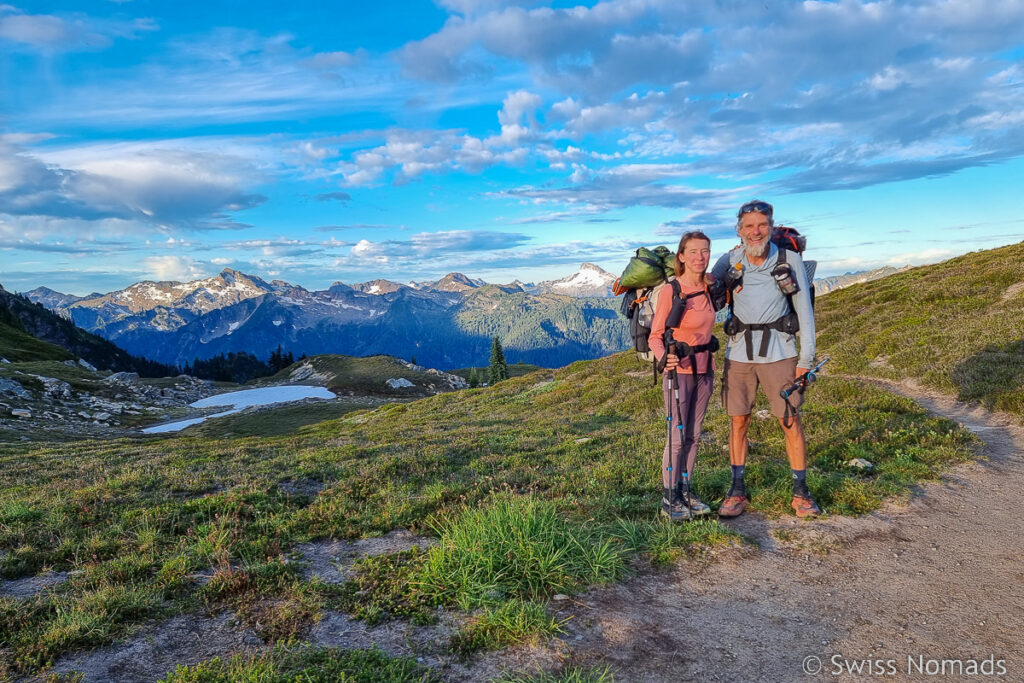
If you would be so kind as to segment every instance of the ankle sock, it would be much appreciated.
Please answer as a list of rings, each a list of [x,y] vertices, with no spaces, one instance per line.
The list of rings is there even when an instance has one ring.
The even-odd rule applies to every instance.
[[[792,470],[793,480],[793,489],[794,495],[806,498],[810,498],[810,494],[806,482],[806,469],[800,470],[796,470]]]

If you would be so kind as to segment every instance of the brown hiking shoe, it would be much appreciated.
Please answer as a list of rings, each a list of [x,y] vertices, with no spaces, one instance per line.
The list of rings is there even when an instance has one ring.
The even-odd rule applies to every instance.
[[[794,496],[791,504],[798,518],[809,518],[816,517],[821,514],[821,510],[811,497]]]
[[[743,513],[749,503],[747,496],[735,496],[727,496],[719,507],[718,512],[719,517],[730,518],[737,517]]]

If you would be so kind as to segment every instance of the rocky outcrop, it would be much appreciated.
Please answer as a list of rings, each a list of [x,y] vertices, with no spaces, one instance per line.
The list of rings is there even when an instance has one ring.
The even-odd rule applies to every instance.
[[[0,378],[0,394],[12,396],[23,399],[30,399],[31,395],[23,386],[21,383],[14,379],[10,379]]]
[[[139,418],[147,414],[163,418],[168,410],[179,409],[218,392],[211,383],[185,375],[153,382],[140,379],[137,373],[124,372],[107,375],[99,372],[80,373],[84,366],[71,362],[77,373],[66,376],[70,382],[59,378],[20,371],[17,363],[4,367],[13,370],[16,377],[0,377],[0,394],[7,402],[0,404],[0,428],[23,433],[23,439],[37,438],[48,431],[73,432],[79,436],[120,437],[130,430],[134,430]]]

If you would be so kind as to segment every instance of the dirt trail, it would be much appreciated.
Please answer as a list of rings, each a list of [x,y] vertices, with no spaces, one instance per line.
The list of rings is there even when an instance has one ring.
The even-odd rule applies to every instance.
[[[454,660],[445,645],[456,624],[447,616],[435,627],[419,628],[399,621],[373,628],[332,612],[310,634],[311,642],[346,647],[367,647],[374,643],[393,654],[414,655],[449,681],[486,681],[503,671],[527,672],[569,665],[610,666],[618,681],[986,680],[1024,681],[1024,542],[1019,535],[1018,504],[1024,497],[1024,428],[1007,416],[994,415],[911,384],[877,383],[973,430],[985,443],[984,460],[955,468],[942,483],[925,485],[908,503],[893,503],[871,516],[803,522],[791,517],[771,521],[751,513],[729,523],[758,544],[721,551],[708,559],[687,561],[667,572],[646,572],[622,584],[595,590],[564,603],[569,632],[546,645],[486,654],[467,664]],[[229,626],[230,615],[180,618],[152,628],[124,643],[62,660],[55,671],[85,670],[87,681],[154,681],[178,663],[199,661],[212,655],[264,649],[252,631]],[[418,539],[395,533],[377,541],[303,548],[318,575],[339,580],[355,555],[402,549]],[[928,670],[944,659],[1003,660],[1004,677],[960,676],[947,662],[945,677],[908,672],[908,656]],[[837,674],[836,656],[851,663],[876,659],[858,675]],[[822,671],[812,676],[801,672],[805,657],[819,657]]]
[[[1020,537],[1019,506],[1024,497],[1024,430],[1009,417],[994,415],[909,384],[880,383],[886,388],[915,400],[929,410],[963,424],[985,441],[985,460],[956,468],[942,483],[925,485],[909,503],[895,504],[864,518],[838,518],[809,523],[790,518],[772,521],[748,514],[731,524],[760,544],[760,550],[732,549],[704,563],[689,562],[662,576],[645,575],[613,588],[590,592],[571,612],[573,633],[568,638],[574,661],[588,665],[606,663],[625,681],[953,680],[974,680],[968,660],[1002,659],[1006,674],[997,679],[1024,681],[1024,542]],[[865,667],[858,676],[838,667],[841,660],[885,660],[871,663],[875,676]],[[801,671],[806,657],[819,657],[821,671],[812,676]],[[946,663],[946,676],[928,676],[943,659],[964,660],[962,665]],[[911,668],[907,658],[925,669],[925,674]]]

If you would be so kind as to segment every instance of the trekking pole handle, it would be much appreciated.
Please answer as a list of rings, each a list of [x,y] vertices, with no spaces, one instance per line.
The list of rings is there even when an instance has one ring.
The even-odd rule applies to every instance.
[[[817,376],[823,366],[831,359],[828,355],[813,368],[804,373],[791,384],[780,392],[780,396],[787,400],[791,394],[795,392],[802,392],[809,384],[817,379]]]

